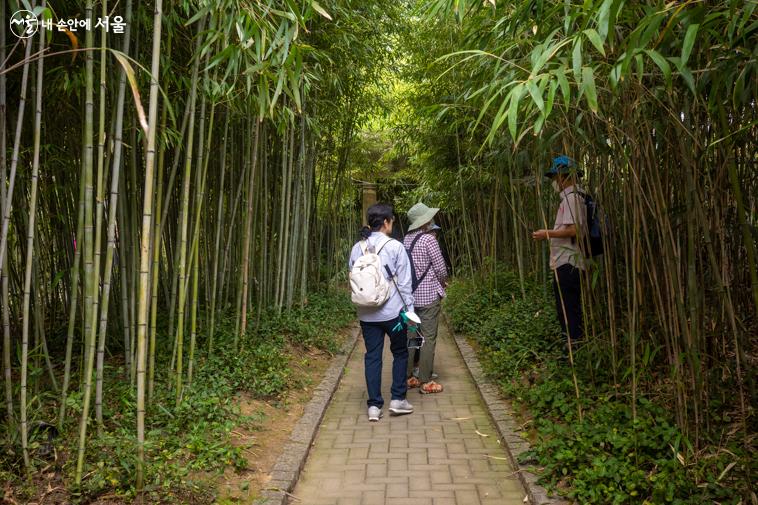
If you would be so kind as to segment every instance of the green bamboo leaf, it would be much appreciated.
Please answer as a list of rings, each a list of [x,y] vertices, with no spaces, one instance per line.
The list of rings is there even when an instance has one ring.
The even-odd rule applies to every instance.
[[[593,70],[589,67],[582,67],[582,89],[586,97],[588,104],[593,112],[597,112],[598,110],[597,94],[595,84]]]
[[[540,113],[534,125],[534,132],[535,134],[539,134],[543,127],[545,122],[545,115],[542,113]]]
[[[127,59],[121,52],[113,51],[114,56],[121,65],[126,75],[133,94],[137,111],[139,123],[147,138],[148,132],[148,125],[147,120],[140,97],[139,88],[135,76],[134,70],[133,68]]]
[[[292,21],[297,21],[297,19],[294,13],[288,11],[284,11],[277,9],[271,9],[270,13],[271,12],[281,17],[287,18],[288,19]]]
[[[516,140],[517,132],[517,126],[518,106],[523,90],[523,84],[519,84],[510,92],[511,98],[508,114],[508,119],[509,131],[514,141]]]
[[[205,9],[201,9],[187,21],[184,24],[184,26],[188,26],[196,22],[207,14],[207,12]]]
[[[527,82],[527,88],[535,104],[540,111],[544,113],[544,102],[543,98],[542,93],[538,88],[536,83],[533,79]]]
[[[733,107],[738,111],[740,104],[745,103],[749,100],[749,94],[745,92],[745,86],[746,74],[749,72],[747,67],[742,70],[742,71],[736,80],[734,85],[734,89],[733,93],[732,98]]]
[[[696,94],[696,90],[694,78],[692,73],[689,69],[685,68],[680,68],[680,74],[690,91],[694,94]]]
[[[298,112],[302,111],[301,97],[300,94],[300,75],[295,72],[290,70],[289,72],[291,92],[297,108]]]
[[[644,61],[642,55],[643,54],[636,54],[634,58],[635,63],[637,68],[638,80],[641,82],[644,76]]]
[[[581,70],[583,62],[582,57],[582,39],[577,37],[575,40],[574,45],[572,59],[572,66],[576,81],[581,84]]]
[[[596,30],[589,28],[583,32],[588,39],[598,51],[605,57],[605,51],[603,42],[600,36]]]
[[[601,5],[598,12],[598,33],[602,41],[606,39],[609,31],[610,25],[610,13],[613,0],[605,0]]]
[[[699,24],[691,24],[687,29],[682,47],[681,62],[681,66],[686,66],[693,48],[697,33],[699,28]]]
[[[54,277],[51,284],[51,289],[54,290],[63,278],[66,273],[66,270],[62,270],[58,272],[57,273]]]
[[[319,3],[314,0],[311,4],[314,10],[320,14],[322,16],[331,21],[333,20],[333,19],[330,15]]]
[[[270,104],[270,113],[273,117],[274,108],[283,88],[285,78],[285,74],[282,72],[280,72],[275,91]]]
[[[534,47],[530,55],[530,60],[532,71],[532,75],[539,71],[544,64],[544,60],[546,60],[546,52],[542,44],[538,44],[538,45]]]
[[[498,131],[507,117],[507,115],[505,112],[506,107],[509,103],[510,95],[508,95],[502,102],[499,108],[497,113],[494,118],[488,137],[488,141],[491,141],[494,136],[494,132]]]
[[[610,76],[610,81],[611,85],[615,90],[621,79],[622,65],[617,63],[611,71]]]
[[[669,62],[658,52],[654,50],[646,50],[645,53],[653,60],[663,73],[666,84],[669,89],[672,81],[671,76],[671,68]]]
[[[557,81],[553,80],[550,80],[549,85],[548,96],[545,111],[545,117],[549,116],[551,112],[553,107],[554,101],[558,86]]]
[[[570,104],[570,86],[564,71],[561,68],[560,71],[555,74],[557,79],[560,86],[564,101],[565,108],[568,108]]]

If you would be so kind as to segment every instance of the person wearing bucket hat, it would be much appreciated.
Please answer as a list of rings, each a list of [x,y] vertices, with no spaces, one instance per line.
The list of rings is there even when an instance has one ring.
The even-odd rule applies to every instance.
[[[532,237],[536,240],[550,240],[550,267],[553,272],[553,283],[557,313],[562,332],[569,342],[581,340],[583,336],[583,324],[581,300],[581,272],[585,269],[584,256],[579,247],[576,237],[581,233],[586,233],[586,215],[585,204],[581,196],[584,192],[577,183],[577,179],[583,176],[583,171],[579,168],[574,160],[564,155],[554,157],[550,169],[543,174],[551,180],[552,187],[561,197],[553,229],[541,229],[533,232]]]
[[[408,362],[408,388],[419,387],[422,394],[443,392],[443,386],[432,378],[439,315],[441,306],[441,300],[445,295],[445,288],[448,276],[448,270],[439,243],[430,232],[435,228],[434,218],[440,208],[431,208],[420,202],[409,209],[407,214],[410,224],[403,242],[410,258],[412,266],[411,273],[415,310],[421,321],[420,330],[426,341],[419,351],[419,368],[418,377],[413,376],[413,359]]]

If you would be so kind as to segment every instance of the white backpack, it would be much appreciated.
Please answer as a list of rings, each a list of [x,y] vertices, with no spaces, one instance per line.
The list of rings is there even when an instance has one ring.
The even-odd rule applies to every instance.
[[[379,253],[384,246],[393,239],[389,239],[374,253],[374,247],[369,245],[367,240],[361,241],[362,256],[355,261],[349,276],[350,282],[352,303],[360,307],[380,307],[391,297],[391,284],[385,276]]]

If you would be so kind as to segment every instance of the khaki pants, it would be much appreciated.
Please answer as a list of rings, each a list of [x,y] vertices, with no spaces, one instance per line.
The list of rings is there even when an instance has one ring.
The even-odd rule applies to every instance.
[[[415,311],[421,321],[420,330],[425,339],[425,344],[420,348],[419,373],[419,379],[422,384],[430,381],[433,368],[437,334],[438,328],[438,320],[441,307],[441,302],[439,299],[428,306],[416,306]],[[408,360],[408,376],[411,377],[414,368],[412,356],[412,352]]]

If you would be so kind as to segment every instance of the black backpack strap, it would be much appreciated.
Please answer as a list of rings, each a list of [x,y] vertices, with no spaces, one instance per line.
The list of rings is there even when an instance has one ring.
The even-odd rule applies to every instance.
[[[571,192],[566,195],[575,194],[579,195],[582,199],[586,201],[589,197],[589,194],[581,191],[575,190]]]
[[[412,252],[420,238],[428,232],[420,232],[414,239],[411,244],[407,249],[408,254],[411,266],[412,282],[412,290],[415,291],[417,287],[421,284],[431,268],[432,265],[430,260],[429,264],[424,272],[421,277],[417,279],[416,276],[415,267],[412,256]]]
[[[595,218],[595,214],[591,206],[594,201],[588,193],[576,190],[575,190],[568,194],[576,194],[580,196],[583,200],[585,206],[586,212],[586,225],[589,231],[592,226],[592,222]],[[570,238],[572,243],[572,244],[576,244],[577,240],[576,236]],[[592,256],[591,251],[585,251],[585,256],[590,257]]]

